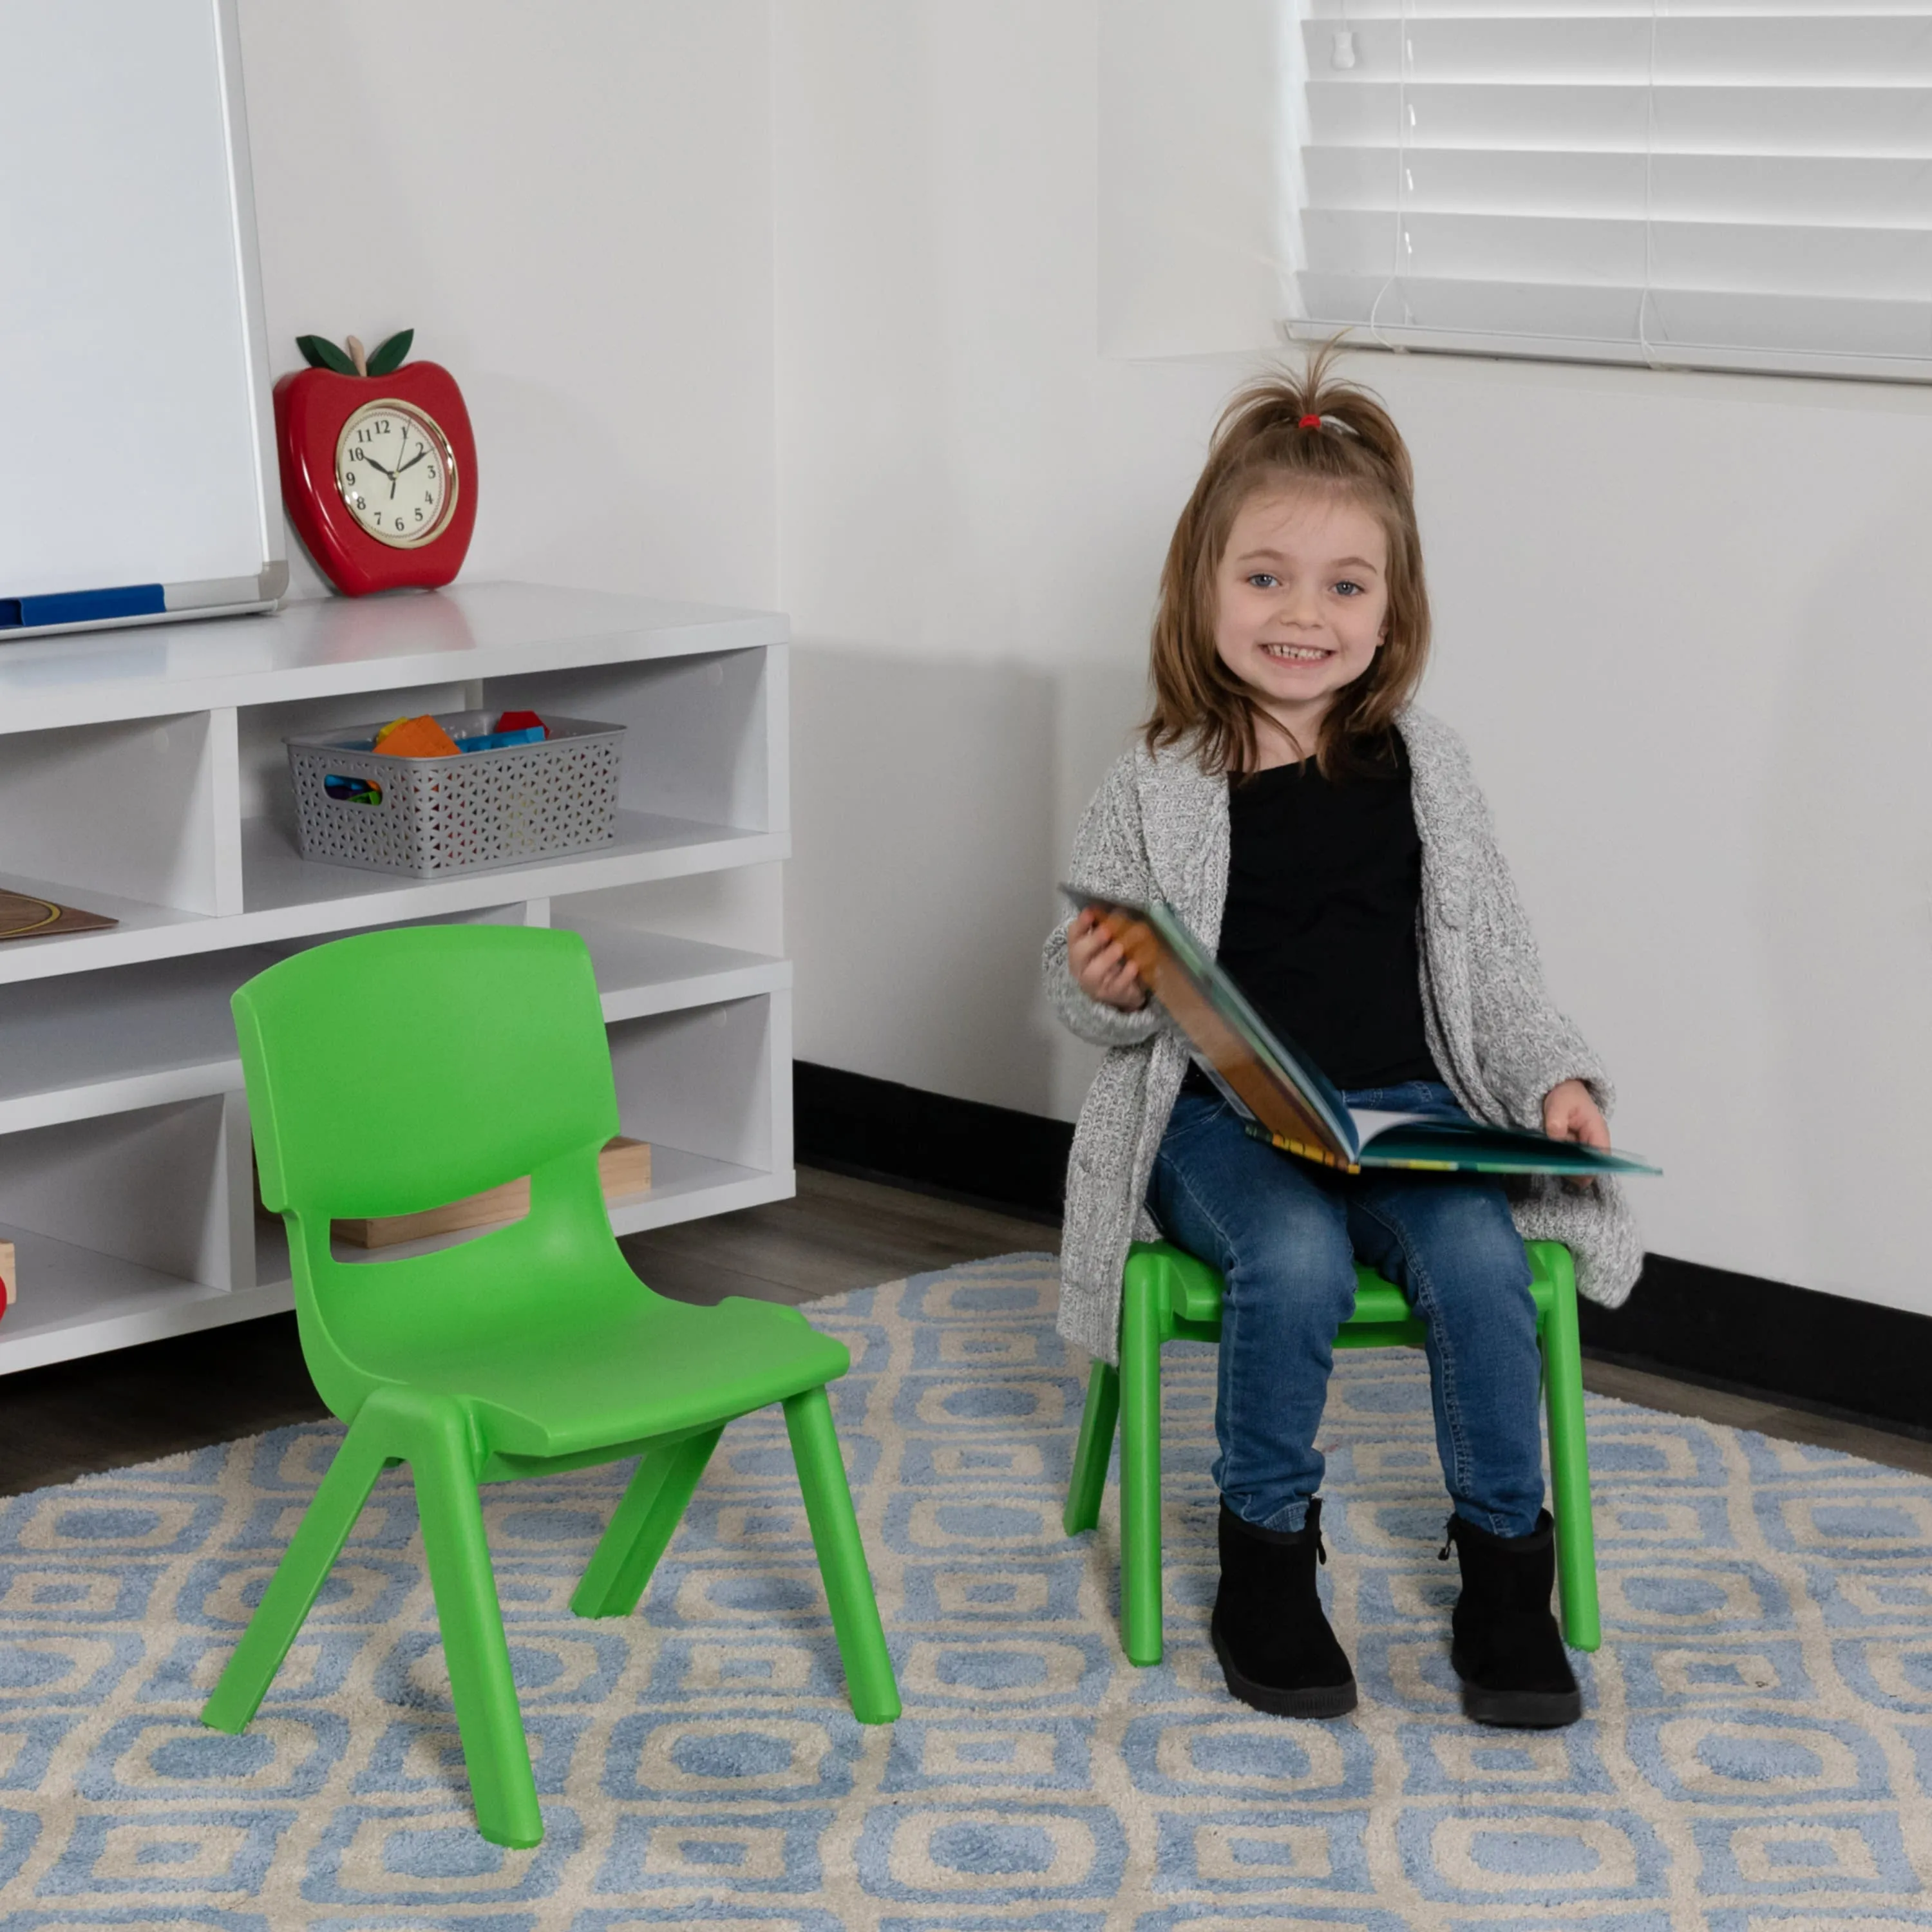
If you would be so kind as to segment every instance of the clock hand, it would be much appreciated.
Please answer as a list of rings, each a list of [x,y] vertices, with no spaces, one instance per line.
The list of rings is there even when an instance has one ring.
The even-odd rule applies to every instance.
[[[409,468],[423,460],[428,454],[427,446],[419,448],[418,454],[400,466],[396,473],[398,477]]]
[[[393,478],[394,473],[372,458],[366,455],[359,455],[351,460],[362,463],[367,466],[376,469],[381,473]]]

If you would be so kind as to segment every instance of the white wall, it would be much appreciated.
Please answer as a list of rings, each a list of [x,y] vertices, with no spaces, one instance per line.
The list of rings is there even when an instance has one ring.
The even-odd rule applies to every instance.
[[[374,344],[399,327],[415,327],[413,356],[448,367],[462,386],[479,445],[478,518],[464,575],[583,584],[772,608],[776,596],[770,0],[586,0],[555,9],[507,1],[242,0],[243,53],[268,330],[277,372],[302,366],[294,338],[306,332]],[[652,889],[654,922],[778,950],[782,914],[776,868]],[[290,533],[294,595],[326,592]]]
[[[1389,400],[1415,448],[1440,638],[1426,700],[1468,733],[1540,934],[1554,989],[1609,1057],[1624,1088],[1618,1136],[1668,1170],[1639,1192],[1651,1246],[1685,1258],[1932,1312],[1932,1273],[1918,1260],[1912,1214],[1931,1170],[1932,782],[1918,746],[1932,704],[1932,550],[1921,535],[1932,487],[1932,398],[1876,388],[1364,355],[1357,370]],[[775,20],[778,592],[795,623],[797,852],[790,876],[800,1056],[948,1094],[1070,1116],[1092,1062],[1045,1014],[1034,965],[1078,812],[1142,700],[1146,618],[1159,558],[1219,404],[1252,358],[1130,362],[1102,354],[1096,298],[1101,16],[1096,2],[791,0]]]

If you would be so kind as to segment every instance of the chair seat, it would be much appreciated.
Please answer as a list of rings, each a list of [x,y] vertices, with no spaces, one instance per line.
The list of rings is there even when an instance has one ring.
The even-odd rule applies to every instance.
[[[533,1457],[570,1456],[721,1423],[837,1378],[850,1364],[843,1343],[817,1332],[795,1308],[732,1297],[712,1307],[694,1306],[645,1292],[626,1306],[561,1324],[548,1332],[446,1341],[428,1360],[417,1350],[396,1381],[462,1400],[478,1418],[488,1448],[496,1454]],[[364,1365],[381,1375],[381,1359],[364,1357]]]
[[[1207,1263],[1166,1241],[1132,1244],[1130,1255],[1157,1256],[1166,1264],[1168,1313],[1176,1322],[1217,1327],[1222,1315],[1223,1281],[1219,1272]],[[1367,1267],[1357,1264],[1355,1303],[1345,1326],[1385,1328],[1412,1322],[1413,1312],[1400,1288]],[[1527,1251],[1532,1270],[1531,1292],[1540,1319],[1547,1314],[1554,1290],[1553,1264],[1544,1244],[1529,1244]]]

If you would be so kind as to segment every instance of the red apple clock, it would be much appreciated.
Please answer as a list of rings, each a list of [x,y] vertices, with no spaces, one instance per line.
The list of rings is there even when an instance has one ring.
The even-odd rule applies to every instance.
[[[297,338],[308,368],[283,376],[274,393],[283,493],[292,524],[318,567],[338,590],[352,596],[404,586],[440,586],[456,577],[470,543],[476,515],[476,467],[473,433],[458,387],[447,370],[431,362],[406,363],[414,332],[404,330],[366,356],[356,338],[348,338],[348,351],[313,334]]]

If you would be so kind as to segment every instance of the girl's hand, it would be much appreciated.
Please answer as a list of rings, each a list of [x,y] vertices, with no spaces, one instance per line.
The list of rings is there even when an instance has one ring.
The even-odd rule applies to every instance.
[[[1607,1125],[1584,1082],[1576,1078],[1562,1082],[1545,1095],[1542,1108],[1544,1132],[1552,1138],[1577,1142],[1606,1151],[1611,1145]]]
[[[1066,929],[1069,968],[1078,986],[1090,998],[1130,1012],[1145,1006],[1149,994],[1136,968],[1100,916],[1090,909],[1083,909],[1070,921]]]

